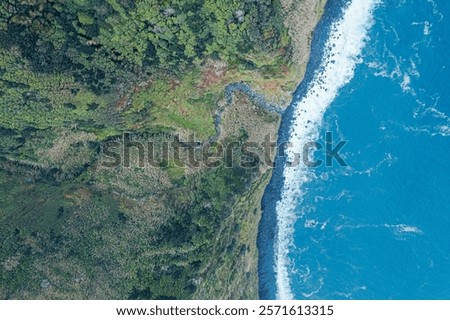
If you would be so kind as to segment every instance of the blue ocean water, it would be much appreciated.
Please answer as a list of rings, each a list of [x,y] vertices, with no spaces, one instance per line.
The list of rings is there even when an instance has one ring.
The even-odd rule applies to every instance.
[[[312,56],[307,75],[286,115],[280,130],[280,139],[293,144],[287,155],[300,149],[303,142],[310,140],[322,140],[327,132],[332,131],[336,142],[348,141],[341,152],[348,166],[340,166],[335,161],[332,167],[304,168],[286,168],[286,158],[277,159],[277,168],[263,200],[264,214],[260,230],[260,293],[263,298],[300,299],[450,299],[450,133],[450,99],[447,93],[450,86],[449,34],[450,30],[450,2],[446,0],[393,0],[375,1],[367,0],[337,1],[329,0],[323,21],[316,31]],[[324,153],[317,152],[313,155],[320,159]],[[271,222],[277,222],[274,230],[269,227]]]

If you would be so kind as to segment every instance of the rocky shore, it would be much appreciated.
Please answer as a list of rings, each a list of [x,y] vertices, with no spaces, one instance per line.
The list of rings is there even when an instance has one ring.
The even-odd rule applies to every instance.
[[[262,214],[261,201],[265,190],[270,180],[273,170],[267,166],[262,166],[259,178],[254,182],[253,187],[236,201],[227,225],[240,225],[240,231],[231,235],[237,239],[237,244],[245,248],[245,253],[234,256],[233,259],[224,264],[215,266],[211,268],[195,297],[201,299],[258,299],[258,253],[257,244],[258,228]],[[212,138],[216,140],[237,134],[242,127],[246,129],[250,142],[262,143],[267,135],[270,135],[271,141],[276,141],[281,118],[286,105],[279,105],[269,102],[265,95],[255,91],[251,86],[244,82],[236,82],[228,85],[225,90],[225,100],[215,117],[215,126],[218,133]],[[284,11],[284,23],[288,27],[291,40],[291,62],[296,71],[298,84],[303,80],[309,58],[310,50],[313,31],[321,16],[326,2],[325,0],[281,0]],[[292,92],[282,92],[282,95],[293,94]]]

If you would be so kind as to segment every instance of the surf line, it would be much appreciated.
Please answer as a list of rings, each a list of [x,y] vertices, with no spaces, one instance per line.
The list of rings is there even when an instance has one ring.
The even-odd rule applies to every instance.
[[[353,79],[355,67],[361,62],[361,52],[368,39],[368,32],[373,23],[373,11],[382,0],[351,0],[344,7],[342,17],[331,25],[328,38],[325,44],[325,53],[319,68],[315,72],[314,77],[306,94],[299,99],[294,105],[293,115],[289,133],[289,145],[285,151],[286,163],[294,162],[296,155],[308,141],[313,141],[317,139],[325,111],[335,99],[341,89]],[[295,209],[301,202],[303,194],[302,185],[312,179],[312,172],[302,162],[294,166],[286,165],[283,172],[284,180],[281,193],[281,199],[276,203],[277,223],[277,228],[274,246],[277,299],[286,300],[294,299],[291,287],[290,275],[291,262],[289,256],[289,252],[293,245],[292,241],[294,233],[294,223],[300,217],[295,213]]]

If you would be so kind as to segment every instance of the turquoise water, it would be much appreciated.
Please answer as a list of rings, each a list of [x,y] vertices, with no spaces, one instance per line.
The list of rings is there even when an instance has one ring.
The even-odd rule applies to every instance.
[[[287,155],[300,149],[303,142],[310,140],[322,141],[327,131],[333,132],[336,144],[339,140],[348,141],[341,152],[348,166],[321,166],[317,168],[277,168],[280,177],[273,179],[263,202],[267,210],[263,219],[277,221],[272,237],[260,237],[260,245],[269,243],[273,253],[261,253],[260,259],[261,294],[263,298],[300,299],[450,299],[450,99],[447,93],[450,88],[449,34],[450,30],[450,2],[446,0],[388,0],[382,1],[354,0],[328,5],[324,21],[317,31],[315,42],[330,49],[312,51],[322,60],[311,63],[307,76],[291,106],[280,136],[293,144]],[[324,154],[316,152],[315,157],[320,158]]]

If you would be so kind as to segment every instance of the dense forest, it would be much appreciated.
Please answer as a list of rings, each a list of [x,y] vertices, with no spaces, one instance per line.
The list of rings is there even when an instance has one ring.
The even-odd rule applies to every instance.
[[[267,54],[286,44],[285,36],[276,4],[271,1],[157,1],[153,0],[131,1],[105,0],[86,1],[82,0],[59,1],[43,0],[17,1],[2,1],[0,7],[0,77],[2,85],[0,125],[5,128],[20,131],[28,128],[45,129],[52,127],[73,126],[90,130],[97,128],[113,128],[122,129],[120,121],[107,111],[109,95],[122,86],[130,85],[130,79],[139,80],[162,71],[176,73],[191,65],[200,65],[206,57],[221,59],[233,64],[243,64],[252,67],[251,54]]]
[[[120,167],[105,169],[100,164],[104,157],[101,151],[104,143],[119,141],[123,133],[132,132],[134,141],[177,141],[176,133],[194,133],[203,143],[216,134],[214,115],[228,83],[248,80],[287,85],[283,80],[289,67],[289,38],[285,29],[280,4],[275,0],[136,0],[2,0],[0,7],[0,298],[97,298],[138,299],[191,298],[209,290],[207,277],[222,265],[232,270],[240,268],[239,262],[249,251],[242,228],[250,212],[246,208],[234,209],[238,196],[247,193],[261,176],[260,169],[224,166],[201,170],[179,168],[170,163],[156,168]],[[244,128],[236,134],[219,137],[224,141],[244,141],[249,137]],[[261,121],[274,121],[269,115],[261,114]],[[204,293],[202,297],[219,298]]]

